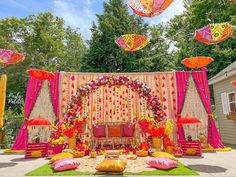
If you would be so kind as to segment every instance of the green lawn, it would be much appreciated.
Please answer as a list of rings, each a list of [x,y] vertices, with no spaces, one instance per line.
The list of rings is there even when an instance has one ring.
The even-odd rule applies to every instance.
[[[94,175],[93,173],[89,172],[80,172],[73,170],[66,171],[60,172],[55,172],[51,169],[50,164],[46,164],[24,175],[27,176],[67,176],[86,175]],[[147,171],[136,173],[124,172],[124,175],[197,175],[199,174],[195,171],[187,167],[181,163],[180,163],[178,168],[173,169],[169,170],[163,170]],[[95,174],[102,175],[107,175],[110,173],[97,173]]]

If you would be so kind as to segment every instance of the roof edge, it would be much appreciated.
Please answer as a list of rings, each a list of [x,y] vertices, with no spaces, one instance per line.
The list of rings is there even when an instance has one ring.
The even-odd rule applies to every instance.
[[[225,79],[234,75],[236,75],[236,69],[232,69],[234,70],[231,70],[227,72],[226,72],[222,75],[215,78],[213,78],[209,80],[208,79],[209,85],[212,85],[221,81]]]

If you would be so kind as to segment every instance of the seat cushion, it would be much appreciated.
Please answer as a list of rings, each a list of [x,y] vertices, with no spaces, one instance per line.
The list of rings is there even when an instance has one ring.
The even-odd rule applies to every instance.
[[[147,164],[152,168],[162,169],[167,170],[167,169],[176,168],[178,166],[178,162],[175,161],[167,158],[155,158],[148,160]]]
[[[121,137],[122,135],[122,130],[120,125],[108,125],[108,136],[111,137]]]
[[[106,135],[106,126],[104,125],[94,125],[93,127],[94,137],[105,137]]]
[[[126,162],[125,162],[122,160],[104,159],[106,160],[104,160],[99,164],[96,166],[96,170],[100,171],[101,172],[123,172],[125,170],[126,166]]]
[[[125,137],[133,137],[135,129],[135,125],[133,124],[122,124],[122,134],[123,132],[122,136]]]
[[[60,160],[54,163],[53,166],[52,166],[55,171],[63,171],[76,169],[80,164],[79,162],[73,159],[63,159],[61,160]]]

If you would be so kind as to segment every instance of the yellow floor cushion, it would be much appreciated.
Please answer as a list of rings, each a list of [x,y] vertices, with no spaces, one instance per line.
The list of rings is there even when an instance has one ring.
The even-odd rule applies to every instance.
[[[55,155],[51,158],[50,163],[52,163],[58,160],[60,160],[66,158],[73,158],[73,155],[70,153],[64,152],[66,153],[60,153]]]
[[[178,161],[178,159],[172,155],[168,153],[164,152],[155,152],[151,155],[154,157],[163,157],[168,158],[172,160]]]
[[[99,164],[97,165],[96,170],[100,171],[101,172],[122,172],[124,171],[126,166],[126,162],[122,160],[106,159],[104,160]]]
[[[31,153],[31,157],[34,158],[40,158],[42,156],[42,152],[40,151],[32,151]]]

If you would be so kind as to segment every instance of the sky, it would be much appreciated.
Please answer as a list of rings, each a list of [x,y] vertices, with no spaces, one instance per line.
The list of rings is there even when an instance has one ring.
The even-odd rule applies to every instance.
[[[66,24],[74,28],[78,28],[82,35],[85,40],[90,39],[91,35],[90,28],[93,20],[96,22],[96,14],[102,14],[103,10],[103,2],[108,0],[48,0],[0,0],[0,19],[8,17],[16,17],[21,18],[31,14],[36,14],[40,12],[44,12],[48,11],[52,12],[56,15],[64,19]],[[143,19],[150,24],[153,25],[157,24],[161,22],[166,22],[170,19],[177,15],[181,14],[184,10],[183,4],[183,0],[175,0],[163,13],[156,17]],[[133,12],[129,9],[130,13]]]

